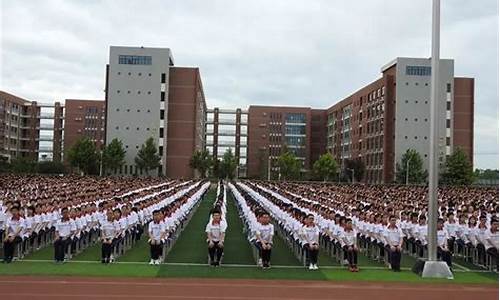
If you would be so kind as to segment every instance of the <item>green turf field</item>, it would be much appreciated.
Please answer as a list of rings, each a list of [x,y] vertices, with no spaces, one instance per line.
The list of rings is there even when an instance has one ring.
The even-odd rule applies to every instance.
[[[124,255],[115,264],[105,265],[98,263],[100,256],[100,244],[90,247],[74,257],[72,261],[63,265],[56,265],[51,262],[53,255],[52,246],[39,250],[21,261],[10,264],[0,264],[0,275],[44,275],[142,277],[186,277],[209,278],[282,279],[317,280],[341,280],[420,282],[437,282],[489,284],[498,284],[498,274],[481,271],[477,267],[455,258],[455,280],[430,280],[421,278],[409,270],[416,259],[405,255],[402,261],[403,272],[395,273],[385,268],[381,263],[373,261],[365,256],[359,255],[360,273],[350,273],[325,253],[321,253],[319,260],[320,270],[316,271],[305,270],[282,239],[276,235],[271,261],[273,267],[269,270],[262,270],[256,267],[251,248],[243,232],[243,224],[239,218],[237,208],[233,198],[229,194],[227,206],[227,214],[228,230],[226,235],[225,250],[222,268],[215,268],[207,266],[207,253],[204,229],[217,192],[213,187],[203,199],[179,238],[166,258],[166,264],[159,266],[151,266],[145,263],[149,261],[149,247],[146,242],[146,236]]]

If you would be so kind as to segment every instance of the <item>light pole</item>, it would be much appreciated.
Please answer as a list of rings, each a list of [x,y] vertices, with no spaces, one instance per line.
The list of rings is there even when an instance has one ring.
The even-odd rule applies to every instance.
[[[99,176],[102,177],[103,173],[102,175],[103,171],[103,151],[101,148],[100,153],[100,161]]]
[[[430,120],[429,165],[428,200],[428,259],[425,263],[424,268],[422,273],[422,277],[444,278],[453,278],[453,275],[445,262],[437,260],[437,216],[438,168],[438,152],[436,148],[438,144],[438,119],[439,97],[440,88],[439,83],[439,62],[440,56],[439,52],[440,46],[440,0],[433,0],[432,13],[432,43],[431,76]]]
[[[409,166],[410,160],[407,156],[406,169],[406,177],[405,184],[408,185],[409,179]]]

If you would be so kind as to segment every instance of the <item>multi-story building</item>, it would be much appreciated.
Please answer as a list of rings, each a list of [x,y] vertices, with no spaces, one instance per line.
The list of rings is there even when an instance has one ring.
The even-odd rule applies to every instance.
[[[118,47],[112,46],[110,50],[110,56],[106,71],[106,144],[115,138],[122,141],[126,149],[125,166],[117,172],[124,175],[143,174],[142,170],[138,169],[135,163],[135,158],[140,148],[148,138],[152,137],[158,148],[161,159],[161,165],[156,173],[173,177],[192,177],[193,173],[189,166],[189,160],[194,150],[204,148],[204,130],[205,100],[198,68],[183,68],[173,67],[174,63],[170,48]]]
[[[63,113],[64,107],[58,102],[51,104],[43,104],[21,98],[0,90],[0,155],[10,160],[18,157],[22,157],[34,160],[49,160],[60,161],[62,156],[62,139],[64,123],[64,118]]]
[[[206,115],[206,132],[205,137],[206,145],[206,149],[213,155],[214,159],[222,159],[225,152],[229,149],[232,151],[238,163],[237,173],[238,177],[247,177],[247,143],[248,115],[248,111],[238,108],[233,110],[216,108],[208,109]]]
[[[63,147],[65,150],[69,149],[74,145],[76,141],[84,137],[87,137],[95,143],[97,150],[101,150],[104,144],[105,134],[105,100],[92,100],[70,99],[65,99],[65,117]]]

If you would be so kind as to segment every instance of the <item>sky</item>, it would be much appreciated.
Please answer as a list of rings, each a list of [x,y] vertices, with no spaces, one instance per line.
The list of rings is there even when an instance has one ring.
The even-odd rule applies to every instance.
[[[431,0],[324,0],[304,1],[292,0],[211,0],[153,1],[43,0],[1,0],[0,89],[24,98],[41,102],[63,101],[68,98],[87,99],[104,99],[105,66],[108,60],[109,45],[157,47],[169,47],[172,51],[177,66],[196,66],[200,68],[208,107],[244,108],[252,104],[311,106],[317,108],[326,108],[348,96],[365,85],[380,77],[380,67],[396,57],[429,57],[431,46]],[[498,168],[498,109],[499,105],[498,78],[499,53],[498,22],[498,0],[441,0],[441,57],[455,59],[455,76],[475,77],[475,148],[474,165],[480,168]]]

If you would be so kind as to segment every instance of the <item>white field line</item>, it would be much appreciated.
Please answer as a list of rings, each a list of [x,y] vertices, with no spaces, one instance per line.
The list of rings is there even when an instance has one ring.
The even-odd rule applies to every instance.
[[[161,265],[172,266],[204,266],[208,267],[208,264],[196,263],[172,263],[166,262]],[[261,268],[256,265],[244,264],[224,264],[220,267],[237,268]],[[457,266],[463,268],[459,270],[455,270],[455,272],[470,273],[491,273],[487,270],[472,270],[457,264]],[[306,269],[305,267],[301,266],[272,265],[272,268],[277,269]],[[148,265],[148,262],[115,262],[110,264],[125,265]],[[373,270],[391,270],[386,267],[370,266],[359,266],[360,269]],[[102,264],[98,261],[69,261],[64,264],[68,263],[73,264]],[[28,262],[41,263],[54,262],[51,260],[32,260],[26,259],[21,261],[17,261],[17,263],[21,262]],[[347,269],[347,267],[343,266],[320,266],[321,269]],[[412,268],[406,268],[402,267],[401,269],[409,272]]]

